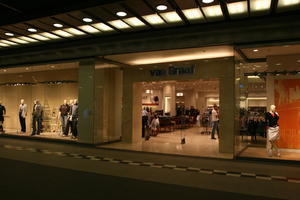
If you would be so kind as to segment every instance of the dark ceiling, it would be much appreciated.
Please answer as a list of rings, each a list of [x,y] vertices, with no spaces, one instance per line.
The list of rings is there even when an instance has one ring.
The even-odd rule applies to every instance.
[[[123,0],[63,0],[43,0],[39,1],[35,0],[0,0],[0,26],[5,25],[12,24],[33,19],[38,18],[54,15],[61,13],[88,8],[103,4],[117,2]]]

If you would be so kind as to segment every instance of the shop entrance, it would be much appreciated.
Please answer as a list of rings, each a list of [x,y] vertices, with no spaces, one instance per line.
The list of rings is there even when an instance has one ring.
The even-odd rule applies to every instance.
[[[219,126],[218,116],[219,112],[219,81],[216,79],[197,79],[199,80],[181,81],[168,81],[146,82],[137,83],[141,86],[140,92],[134,95],[141,96],[141,104],[135,106],[141,108],[141,125],[140,138],[142,139],[144,148],[150,148],[160,152],[176,153],[180,153],[184,152],[190,154],[199,155],[211,155],[218,152]],[[213,127],[215,123],[215,129]]]

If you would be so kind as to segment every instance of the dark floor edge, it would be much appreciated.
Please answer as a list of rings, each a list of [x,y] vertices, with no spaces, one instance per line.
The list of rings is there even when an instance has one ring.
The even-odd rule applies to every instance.
[[[274,164],[283,164],[291,166],[300,167],[300,161],[292,160],[275,159],[261,158],[248,157],[242,156],[244,157],[240,156],[235,158],[237,159],[235,160],[245,161],[249,161],[262,162]]]

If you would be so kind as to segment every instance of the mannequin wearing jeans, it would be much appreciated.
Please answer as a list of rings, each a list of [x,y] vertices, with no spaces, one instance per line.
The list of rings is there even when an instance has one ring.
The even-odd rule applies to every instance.
[[[73,103],[73,100],[70,100],[70,103],[68,104],[69,108],[68,116],[67,118],[67,122],[64,134],[62,135],[64,136],[68,136],[68,135],[70,131],[70,128],[72,132],[72,124],[71,115]]]
[[[19,119],[21,127],[21,133],[25,133],[26,131],[26,122],[27,110],[27,106],[24,102],[24,99],[21,99],[21,102],[19,106]]]
[[[62,134],[65,135],[66,131],[66,128],[68,120],[68,113],[70,112],[70,108],[68,104],[67,105],[67,100],[64,100],[64,103],[60,106],[59,110],[61,123],[62,130]]]
[[[32,115],[32,126],[33,130],[31,136],[36,135],[40,135],[40,134],[42,127],[43,110],[43,108],[39,101],[40,100],[36,100],[35,102],[34,100],[34,103]]]
[[[276,143],[280,136],[279,131],[279,124],[278,126],[279,114],[274,110],[276,109],[275,105],[271,105],[270,107],[270,111],[266,113],[267,132],[267,152],[269,156],[271,156],[275,153],[279,158],[280,154],[278,147]]]

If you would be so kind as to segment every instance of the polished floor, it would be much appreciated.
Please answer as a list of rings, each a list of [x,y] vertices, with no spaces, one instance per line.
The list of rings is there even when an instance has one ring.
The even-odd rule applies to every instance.
[[[156,137],[152,137],[148,140],[142,139],[138,142],[134,143],[119,142],[100,146],[101,148],[118,149],[126,150],[139,151],[159,153],[171,154],[180,155],[197,156],[202,157],[227,158],[232,158],[232,154],[227,154],[219,153],[219,143],[218,139],[212,140],[210,134],[201,134],[202,131],[205,131],[205,129],[201,127],[193,127],[188,129],[180,130],[176,130],[172,132],[159,133]],[[181,139],[185,137],[185,144],[181,144]]]
[[[29,137],[46,138],[60,140],[76,140],[71,138],[71,134],[69,134],[68,136],[64,136],[60,133],[62,132],[44,132],[39,135],[37,135],[31,136],[31,132],[29,132],[23,133],[18,130],[12,129],[5,129],[5,134],[10,135],[18,136]]]

